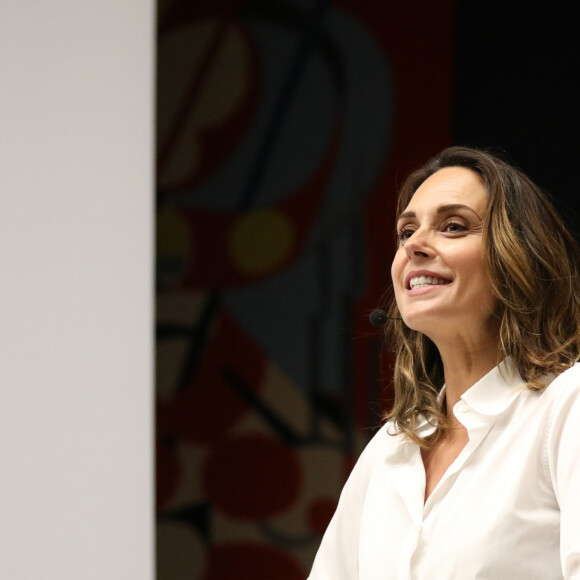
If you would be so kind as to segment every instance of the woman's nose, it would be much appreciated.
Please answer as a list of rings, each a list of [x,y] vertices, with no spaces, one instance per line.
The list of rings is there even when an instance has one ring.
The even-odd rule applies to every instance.
[[[428,241],[425,233],[421,230],[417,230],[412,235],[404,244],[404,248],[407,255],[410,259],[419,259],[432,257],[434,254],[434,250]]]

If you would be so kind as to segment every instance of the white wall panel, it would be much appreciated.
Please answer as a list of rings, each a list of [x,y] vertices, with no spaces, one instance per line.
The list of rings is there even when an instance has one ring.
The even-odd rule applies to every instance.
[[[26,0],[3,3],[0,29],[0,579],[146,580],[153,577],[152,533],[152,189],[154,7],[149,0],[100,1]]]

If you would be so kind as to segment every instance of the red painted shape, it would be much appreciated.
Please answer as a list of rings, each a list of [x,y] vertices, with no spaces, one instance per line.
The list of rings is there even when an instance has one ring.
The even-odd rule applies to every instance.
[[[245,435],[222,442],[212,450],[203,470],[203,486],[206,494],[214,506],[232,517],[240,519],[262,519],[274,516],[284,511],[295,501],[299,493],[302,476],[299,462],[294,451],[267,434],[257,433]]]
[[[256,544],[248,542],[240,542],[215,546],[209,554],[205,573],[201,580],[304,580],[306,574],[298,562],[286,552],[264,544]]]

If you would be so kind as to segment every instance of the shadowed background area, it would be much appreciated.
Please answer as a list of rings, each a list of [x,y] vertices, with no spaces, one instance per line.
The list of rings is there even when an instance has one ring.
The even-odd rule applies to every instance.
[[[575,228],[578,90],[575,85],[577,15],[542,3],[487,3],[440,1],[217,0],[211,3],[160,0],[158,7],[157,254],[157,443],[158,579],[291,580],[305,578],[350,468],[390,403],[388,355],[381,355],[381,334],[370,327],[367,317],[387,289],[392,254],[396,186],[407,173],[449,144],[488,146],[503,152],[549,192]]]

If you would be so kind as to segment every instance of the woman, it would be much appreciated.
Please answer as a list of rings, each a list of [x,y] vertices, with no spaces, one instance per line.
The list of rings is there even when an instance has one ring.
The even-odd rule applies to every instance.
[[[310,580],[468,580],[479,579],[524,580],[580,579],[580,365],[575,365],[580,351],[580,253],[577,244],[540,190],[521,172],[488,153],[455,146],[442,152],[406,180],[400,193],[397,225],[398,247],[391,270],[394,293],[386,335],[395,343],[395,403],[387,422],[367,446],[347,482],[314,563]]]

